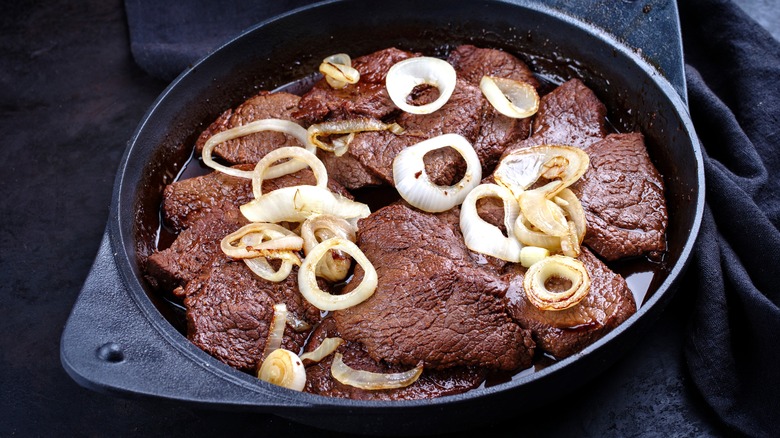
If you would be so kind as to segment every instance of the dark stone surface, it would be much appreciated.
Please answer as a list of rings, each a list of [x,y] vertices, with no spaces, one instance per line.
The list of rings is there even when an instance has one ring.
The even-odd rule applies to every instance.
[[[132,61],[124,12],[121,1],[91,1],[75,3],[64,1],[7,3],[0,18],[0,129],[5,156],[0,165],[0,186],[4,189],[0,209],[0,369],[0,436],[240,436],[273,436],[277,434],[345,436],[300,425],[272,415],[207,410],[164,400],[115,398],[82,388],[67,376],[59,361],[59,341],[64,325],[95,256],[107,218],[116,167],[127,142],[143,114],[166,84],[147,77]],[[681,347],[685,324],[693,305],[691,289],[684,285],[660,319],[632,350],[597,378],[553,405],[534,412],[520,412],[513,418],[478,432],[498,436],[726,436],[730,435],[699,398],[685,372]],[[450,436],[472,436],[476,431],[464,431]],[[517,424],[528,425],[524,431],[513,428]]]

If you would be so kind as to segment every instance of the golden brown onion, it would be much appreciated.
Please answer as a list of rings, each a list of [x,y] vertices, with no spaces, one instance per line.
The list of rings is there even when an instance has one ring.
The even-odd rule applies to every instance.
[[[352,67],[351,57],[344,53],[339,53],[325,58],[319,67],[319,71],[323,74],[328,84],[335,89],[340,89],[345,87],[349,84],[354,84],[358,82],[360,78],[360,73]]]
[[[529,83],[512,79],[488,76],[483,76],[480,82],[480,88],[483,94],[486,98],[496,110],[507,117],[516,118],[526,118],[535,114],[538,110],[540,99],[536,89]]]
[[[422,364],[405,372],[393,373],[377,373],[361,370],[357,370],[350,367],[343,362],[343,357],[341,353],[335,353],[331,368],[331,373],[336,380],[343,384],[366,390],[372,390],[391,389],[405,387],[410,385],[416,381],[422,373],[423,369]]]
[[[590,277],[583,263],[576,259],[561,255],[554,255],[545,258],[532,265],[526,272],[523,285],[527,298],[533,305],[541,310],[551,310],[555,311],[567,309],[577,304],[586,297],[590,289]],[[555,277],[570,281],[571,285],[567,290],[560,292],[550,291],[546,285],[547,281]]]
[[[306,372],[301,359],[294,353],[288,350],[279,348],[271,352],[263,361],[258,371],[258,378],[272,384],[299,391],[302,391],[305,386],[306,380]]]
[[[515,150],[502,159],[494,172],[494,176],[497,183],[510,189],[517,197],[542,177],[555,182],[547,187],[547,198],[551,199],[564,188],[569,186],[582,176],[589,166],[589,156],[579,148],[569,146],[544,144],[537,146]]]
[[[343,155],[347,150],[349,144],[354,136],[350,137],[350,135],[361,132],[388,130],[396,134],[404,133],[404,129],[396,123],[387,124],[375,119],[367,118],[358,118],[346,120],[329,121],[311,125],[307,130],[307,141],[326,151],[333,152],[337,156]],[[321,137],[340,135],[343,137],[338,137],[329,144],[320,139]]]

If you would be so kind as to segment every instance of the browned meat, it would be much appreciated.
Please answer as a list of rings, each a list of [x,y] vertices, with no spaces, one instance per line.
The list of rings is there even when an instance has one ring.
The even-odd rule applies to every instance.
[[[560,311],[545,311],[537,309],[527,300],[523,286],[524,270],[519,264],[515,266],[516,272],[508,274],[509,287],[507,293],[510,313],[525,328],[532,330],[534,339],[539,349],[559,359],[567,357],[580,351],[606,334],[636,312],[636,305],[632,294],[622,276],[613,272],[584,246],[579,258],[585,265],[591,279],[591,288],[589,294],[578,304],[568,309]]]
[[[330,368],[333,358],[332,354],[318,363],[309,364],[306,369],[307,377],[305,392],[328,396],[364,400],[409,400],[428,399],[462,393],[479,386],[484,379],[486,374],[484,370],[472,368],[458,368],[436,371],[424,370],[420,378],[408,387],[383,390],[364,390],[338,382],[331,375]],[[389,366],[372,360],[363,347],[356,343],[347,341],[336,350],[342,354],[344,363],[356,369],[380,373],[390,373],[406,371],[412,367]],[[332,318],[327,318],[314,330],[305,351],[312,351],[327,337],[340,337]]]
[[[569,145],[584,148],[606,136],[606,108],[593,92],[578,79],[572,79],[557,87],[551,92],[541,98],[539,110],[534,118],[531,137],[506,148],[504,155],[518,148],[534,146],[542,144],[558,144]]]
[[[320,122],[326,119],[333,120],[341,120],[362,117],[382,119],[397,111],[385,88],[385,77],[390,67],[399,61],[419,55],[393,48],[389,48],[353,59],[352,65],[360,74],[360,79],[357,84],[349,85],[342,89],[334,89],[323,79],[316,83],[312,89],[303,96],[293,116],[303,121],[307,125]]]
[[[234,109],[228,109],[200,135],[196,143],[196,153],[200,154],[207,140],[212,136],[216,134],[238,126],[242,126],[254,121],[271,118],[288,120],[298,123],[292,114],[297,108],[300,98],[293,94],[281,92],[272,93],[263,92],[249,99]],[[270,151],[283,146],[300,145],[300,142],[293,137],[279,132],[266,131],[252,134],[228,141],[215,147],[213,155],[221,157],[230,164],[255,163]]]
[[[665,236],[668,219],[665,201],[663,180],[648,156],[642,135],[638,133],[626,134],[611,134],[605,139],[589,146],[587,150],[590,157],[590,169],[572,188],[581,201],[585,210],[588,229],[584,243],[608,261],[662,251],[666,248]]]
[[[219,172],[213,172],[206,175],[174,182],[166,187],[163,193],[163,217],[167,225],[176,231],[185,229],[195,222],[203,215],[216,210],[227,211],[233,209],[237,210],[239,206],[248,202],[254,198],[252,191],[250,179],[233,177]],[[313,172],[309,169],[304,169],[293,174],[274,179],[263,180],[263,192],[271,191],[278,188],[298,185],[315,184],[316,182]],[[329,179],[328,185],[329,189],[344,196],[352,198],[350,194],[336,181]],[[238,165],[237,168],[251,169],[255,166],[249,165]]]
[[[346,339],[363,344],[372,359],[402,366],[414,366],[422,361],[430,370],[466,366],[482,366],[489,370],[513,370],[530,366],[534,345],[527,333],[507,315],[505,296],[506,283],[488,269],[483,269],[473,261],[460,236],[455,234],[450,225],[437,216],[420,212],[399,203],[381,209],[359,223],[358,244],[377,270],[378,286],[373,296],[361,304],[348,309],[334,312],[338,330]],[[354,281],[347,286],[348,290],[362,278],[362,271],[357,270]]]
[[[471,45],[462,45],[455,48],[448,56],[448,62],[452,64],[456,70],[459,78],[478,86],[483,76],[493,76],[523,81],[539,88],[539,82],[526,64],[513,55],[501,50],[486,48],[481,48]]]
[[[242,261],[234,261],[224,256],[213,260],[210,268],[188,283],[184,290],[187,324],[187,337],[197,346],[221,361],[240,370],[254,371],[259,361],[269,333],[269,326],[273,317],[273,306],[278,303],[285,303],[290,314],[311,324],[317,323],[320,319],[320,312],[303,299],[297,288],[297,268],[284,282],[275,283],[264,280],[255,275]],[[301,351],[309,332],[296,332],[288,325],[285,330],[283,347],[295,352]]]
[[[247,223],[239,210],[233,208],[225,210],[212,210],[203,215],[188,228],[180,233],[169,248],[157,251],[148,257],[145,268],[147,278],[152,285],[160,290],[171,291],[185,284],[200,273],[201,269],[216,256],[221,254],[220,243],[223,238]]]

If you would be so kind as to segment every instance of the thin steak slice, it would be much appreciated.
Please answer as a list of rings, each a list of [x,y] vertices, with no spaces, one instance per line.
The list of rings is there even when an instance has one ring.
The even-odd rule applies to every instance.
[[[340,383],[332,375],[330,370],[334,355],[329,355],[318,363],[308,363],[306,368],[307,380],[305,392],[334,397],[365,400],[410,400],[429,399],[462,393],[479,386],[486,376],[484,369],[474,368],[456,368],[444,370],[424,370],[418,380],[406,387],[393,389],[375,390],[366,390]],[[344,364],[356,369],[379,373],[392,373],[406,371],[413,367],[390,366],[383,363],[374,361],[360,344],[346,341],[336,350],[343,355]],[[306,347],[306,351],[312,351],[327,337],[341,337],[336,329],[333,318],[325,318],[313,332],[311,338]]]
[[[612,134],[601,141],[590,145],[587,150],[590,157],[590,167],[583,177],[573,185],[572,189],[582,203],[586,214],[587,232],[584,243],[608,261],[665,251],[666,245],[665,237],[668,218],[665,200],[663,179],[648,157],[642,133]]]
[[[286,304],[289,314],[314,326],[320,319],[320,312],[303,299],[297,287],[297,267],[293,270],[286,280],[278,283],[268,281],[256,276],[241,260],[232,260],[224,256],[214,259],[208,269],[187,284],[184,291],[187,323],[187,335],[191,342],[222,362],[244,371],[254,371],[258,365],[269,334],[269,327],[273,318],[273,305],[280,303]],[[310,331],[297,332],[287,325],[285,329],[282,347],[298,353],[303,346]]]
[[[385,87],[385,77],[391,66],[400,61],[418,55],[395,48],[388,48],[363,56],[357,57],[352,61],[352,65],[360,74],[360,80],[355,84],[348,85],[341,89],[334,89],[323,79],[317,82],[310,91],[302,97],[293,116],[303,121],[306,126],[326,120],[343,120],[357,118],[363,118],[384,119],[398,110],[390,98]]]
[[[533,338],[539,349],[559,359],[575,354],[605,335],[636,312],[636,304],[624,278],[612,271],[584,246],[579,260],[583,262],[590,275],[591,283],[590,293],[579,303],[569,309],[558,311],[546,311],[540,310],[531,304],[526,297],[523,282],[525,270],[521,265],[515,265],[515,272],[508,274],[506,279],[509,283],[507,294],[510,312],[522,327],[529,329],[533,332]]]
[[[281,119],[300,123],[292,114],[297,108],[300,97],[286,92],[262,92],[246,101],[234,109],[228,109],[199,136],[195,146],[196,153],[200,154],[206,142],[211,136],[235,127],[242,126],[254,121],[266,119]],[[225,142],[215,147],[214,155],[222,158],[230,164],[255,163],[272,150],[285,146],[295,146],[301,144],[296,138],[283,133],[271,131],[265,131],[251,134]]]
[[[479,266],[474,262],[461,237],[453,232],[452,227],[438,216],[417,211],[398,202],[383,208],[359,222],[358,245],[372,263],[378,273],[378,285],[375,292],[368,300],[351,308],[334,312],[337,328],[345,339],[363,344],[373,360],[401,366],[414,366],[421,362],[430,369],[470,366],[481,366],[488,370],[514,370],[530,366],[534,345],[529,336],[507,313],[505,293],[506,283],[489,270]],[[363,270],[356,269],[355,279],[344,290],[349,291],[362,280]]]

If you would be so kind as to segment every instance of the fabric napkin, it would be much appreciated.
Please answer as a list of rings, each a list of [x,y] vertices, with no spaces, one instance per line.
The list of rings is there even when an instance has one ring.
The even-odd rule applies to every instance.
[[[752,436],[772,436],[780,430],[780,286],[777,282],[780,268],[780,90],[780,43],[729,0],[688,0],[680,3],[690,111],[704,150],[707,206],[689,275],[697,286],[697,302],[686,338],[685,355],[692,379],[708,404],[724,422],[736,430]],[[249,26],[288,10],[308,4],[310,0],[261,1],[239,0],[227,3],[196,0],[181,2],[158,2],[150,0],[125,0],[133,57],[152,76],[171,81],[188,66]]]

